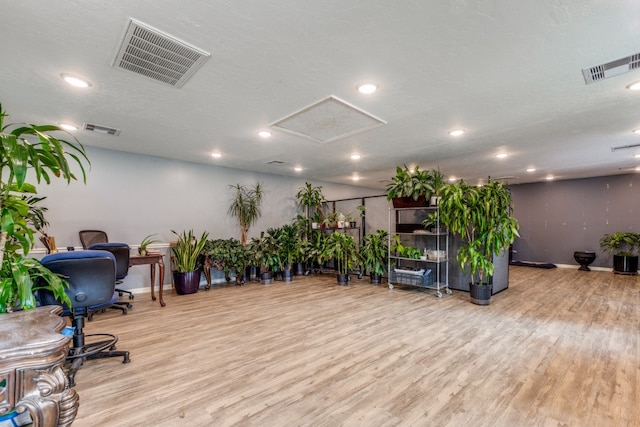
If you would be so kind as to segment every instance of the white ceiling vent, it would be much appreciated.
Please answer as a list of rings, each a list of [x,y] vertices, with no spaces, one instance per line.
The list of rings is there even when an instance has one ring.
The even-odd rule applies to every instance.
[[[119,129],[98,125],[86,123],[83,124],[83,129],[86,130],[98,133],[115,136],[119,136],[121,130]]]
[[[182,87],[198,68],[209,58],[210,54],[202,50],[192,46],[141,22],[131,19],[125,35],[113,64],[116,67],[148,77],[178,88]]]
[[[366,131],[385,124],[386,122],[333,96],[330,96],[289,115],[271,124],[271,126],[289,133],[307,138],[319,143],[325,143],[333,141]]]
[[[622,74],[632,71],[640,67],[640,53],[637,53],[630,56],[606,63],[581,70],[586,84],[590,84],[602,80]]]

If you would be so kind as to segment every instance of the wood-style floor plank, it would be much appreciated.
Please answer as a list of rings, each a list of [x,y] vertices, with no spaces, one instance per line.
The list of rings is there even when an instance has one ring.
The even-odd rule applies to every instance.
[[[604,272],[510,267],[510,289],[492,297],[490,306],[474,306],[466,293],[456,291],[438,300],[432,291],[410,288],[390,289],[354,279],[349,287],[336,286],[333,275],[297,277],[289,284],[222,286],[183,297],[167,291],[164,309],[145,295],[136,295],[135,307],[125,317],[114,311],[97,316],[86,326],[86,332],[112,332],[119,336],[118,348],[131,351],[131,364],[122,364],[120,359],[87,361],[75,378],[81,403],[75,426],[564,426],[640,426],[640,288],[636,278]]]

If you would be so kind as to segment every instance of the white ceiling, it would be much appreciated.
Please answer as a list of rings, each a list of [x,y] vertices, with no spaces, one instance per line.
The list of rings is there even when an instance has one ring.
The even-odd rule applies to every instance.
[[[22,0],[3,3],[0,18],[2,70],[0,100],[13,121],[40,123],[89,123],[122,129],[118,137],[77,130],[76,136],[84,145],[215,165],[381,188],[399,164],[418,165],[423,169],[439,167],[444,173],[474,183],[485,177],[509,177],[509,183],[542,181],[549,173],[560,179],[630,173],[639,162],[640,148],[612,152],[611,147],[640,143],[640,136],[630,132],[640,126],[640,94],[624,87],[640,77],[638,70],[587,85],[580,70],[640,52],[640,0],[546,0],[542,1],[478,0],[425,1],[281,0],[172,1],[90,0],[60,1]],[[113,61],[131,17],[212,54],[181,89],[113,67]],[[331,95],[387,123],[366,131],[323,144],[275,128],[270,140],[260,139],[255,132]],[[75,74],[93,82],[89,89],[70,88],[60,77],[61,72]],[[356,84],[373,81],[380,89],[370,96],[357,93]],[[466,135],[455,139],[446,134],[454,128],[465,128]],[[508,159],[495,159],[498,152],[508,152]],[[214,150],[224,154],[219,160],[209,156]],[[353,152],[363,156],[356,162],[349,158]],[[350,178],[356,172],[362,179],[355,184]],[[299,174],[292,170],[297,164],[305,169]],[[538,169],[533,173],[524,172],[530,165]]]

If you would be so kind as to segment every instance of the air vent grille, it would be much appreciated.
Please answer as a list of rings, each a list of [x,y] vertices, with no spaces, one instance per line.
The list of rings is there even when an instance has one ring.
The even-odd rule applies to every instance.
[[[93,124],[86,123],[83,125],[83,129],[85,130],[103,134],[115,136],[119,136],[121,131],[120,129],[112,128],[104,126]]]
[[[636,53],[636,54],[603,64],[583,69],[582,72],[586,84],[590,84],[599,81],[622,74],[632,71],[640,67],[640,53]]]
[[[194,47],[143,23],[131,19],[128,28],[114,62],[116,67],[145,76],[175,87],[182,87],[198,68],[209,58],[210,54],[200,49]]]
[[[277,160],[273,160],[266,163],[266,164],[278,166],[282,166],[287,164],[286,162]]]

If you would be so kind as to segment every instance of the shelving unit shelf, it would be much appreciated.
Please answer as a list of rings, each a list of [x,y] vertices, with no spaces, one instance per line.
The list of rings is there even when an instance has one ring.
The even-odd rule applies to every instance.
[[[435,290],[437,296],[441,299],[443,290],[450,295],[448,272],[449,240],[449,232],[440,228],[439,211],[437,206],[423,207],[399,208],[389,208],[389,290],[397,286],[411,286]],[[424,256],[419,259],[403,257],[391,253],[392,239],[394,235],[400,236],[402,242],[407,245],[419,248],[429,256]],[[422,225],[422,221],[430,214],[435,212],[436,221],[435,232],[427,231]]]

